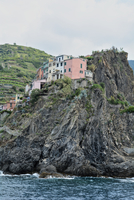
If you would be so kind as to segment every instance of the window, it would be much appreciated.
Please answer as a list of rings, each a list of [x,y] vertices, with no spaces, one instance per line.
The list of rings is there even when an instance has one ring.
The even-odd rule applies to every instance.
[[[63,64],[66,65],[66,62]]]
[[[82,68],[82,64],[81,63],[80,68]]]
[[[51,70],[49,70],[49,73],[51,73]]]
[[[57,68],[59,66],[58,62],[57,64]]]
[[[16,98],[19,99],[19,96]]]
[[[62,63],[61,61],[61,65],[62,67]]]
[[[46,70],[48,73],[48,68]]]
[[[61,58],[59,58],[59,63],[61,60]]]
[[[12,103],[10,103],[10,109],[12,107]]]
[[[54,61],[53,66],[55,66],[55,62]]]
[[[71,72],[71,68],[69,68],[69,72]]]
[[[66,73],[66,69],[64,69],[64,73]]]
[[[51,67],[51,64],[49,64],[49,67]]]
[[[62,74],[62,69],[61,72]]]
[[[83,71],[79,70],[81,71],[79,72],[83,74]]]
[[[45,69],[44,72],[45,74]]]

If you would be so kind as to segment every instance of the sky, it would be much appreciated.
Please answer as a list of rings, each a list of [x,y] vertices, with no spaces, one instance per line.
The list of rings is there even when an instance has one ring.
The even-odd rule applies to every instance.
[[[91,55],[92,51],[105,49],[109,49],[113,46],[117,47],[118,49],[123,48],[129,55],[128,59],[134,60],[134,0],[0,0],[0,44],[10,43],[11,44],[15,43],[19,45],[28,46],[42,50],[52,55],[67,54],[75,56],[86,55]]]

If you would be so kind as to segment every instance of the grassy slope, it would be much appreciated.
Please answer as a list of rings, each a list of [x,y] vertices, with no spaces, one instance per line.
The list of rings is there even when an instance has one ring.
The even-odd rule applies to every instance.
[[[29,47],[22,46],[16,45],[4,44],[6,45],[0,45],[0,64],[3,68],[0,72],[0,103],[5,102],[6,100],[5,96],[11,96],[15,95],[16,92],[21,93],[19,88],[24,88],[26,84],[30,82],[34,77],[36,73],[37,68],[39,68],[42,64],[45,61],[51,56],[49,55],[43,51],[42,51]],[[12,86],[10,87],[15,86],[17,90],[18,91],[15,91],[11,88],[6,88],[7,83],[8,84]]]

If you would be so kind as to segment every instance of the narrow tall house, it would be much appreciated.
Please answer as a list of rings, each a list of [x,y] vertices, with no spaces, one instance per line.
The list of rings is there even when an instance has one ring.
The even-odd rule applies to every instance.
[[[66,55],[60,55],[56,57],[56,60],[55,71],[52,75],[52,80],[54,80],[55,82],[55,80],[63,78],[64,72],[64,61],[68,59],[72,58],[72,56]]]

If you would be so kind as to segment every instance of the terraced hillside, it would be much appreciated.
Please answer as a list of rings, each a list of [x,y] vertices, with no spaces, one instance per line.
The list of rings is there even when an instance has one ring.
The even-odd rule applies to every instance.
[[[0,45],[0,103],[4,103],[8,98],[9,96],[13,96],[17,93],[23,93],[25,85],[31,81],[34,77],[36,73],[37,68],[41,66],[43,62],[47,60],[47,58],[51,57],[52,56],[44,52],[34,48],[16,45],[17,44],[12,45],[8,44],[3,44],[5,45]]]

